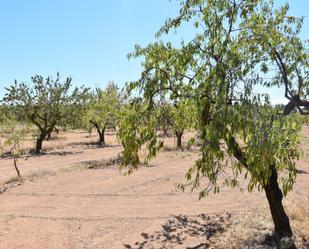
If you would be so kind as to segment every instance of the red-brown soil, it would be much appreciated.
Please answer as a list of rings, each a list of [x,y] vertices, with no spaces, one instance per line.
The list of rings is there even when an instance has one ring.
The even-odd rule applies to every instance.
[[[256,192],[248,194],[244,185],[243,190],[222,188],[219,195],[211,195],[202,200],[198,200],[198,193],[187,190],[183,193],[175,188],[175,183],[185,183],[185,172],[193,163],[197,157],[197,153],[187,151],[183,152],[169,151],[162,152],[157,158],[152,161],[149,167],[142,167],[132,175],[124,176],[116,166],[102,167],[98,169],[88,169],[88,165],[99,164],[116,156],[121,150],[113,133],[107,135],[107,147],[98,147],[92,144],[96,139],[96,135],[88,136],[86,132],[77,131],[73,132],[59,133],[58,138],[44,143],[46,150],[45,154],[38,156],[30,156],[19,161],[20,169],[22,174],[26,180],[20,186],[9,188],[0,195],[0,249],[59,249],[146,248],[192,248],[205,242],[205,234],[197,232],[182,234],[182,240],[177,242],[177,237],[171,238],[168,244],[159,235],[156,240],[157,231],[162,231],[162,225],[167,224],[169,220],[177,220],[176,225],[189,225],[178,220],[187,216],[195,224],[203,223],[204,215],[214,215],[228,212],[234,215],[261,207],[266,210],[267,205],[263,193]],[[286,201],[288,208],[297,203],[305,207],[309,204],[309,128],[305,128],[303,141],[304,157],[298,164],[299,174],[293,193],[289,194]],[[16,174],[10,158],[1,158],[0,163],[0,186],[12,180]],[[309,224],[301,222],[294,224],[304,232],[309,234]],[[147,241],[152,233],[155,245],[161,243],[160,247],[152,247],[149,242],[143,246],[142,241]],[[166,139],[167,144],[171,147],[175,144],[174,138]],[[165,234],[172,228],[166,228]],[[26,146],[32,146],[30,141]]]

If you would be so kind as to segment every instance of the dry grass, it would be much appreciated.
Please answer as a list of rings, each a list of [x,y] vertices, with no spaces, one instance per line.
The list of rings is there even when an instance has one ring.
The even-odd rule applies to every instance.
[[[302,221],[309,218],[308,212],[304,208],[299,206],[295,208],[291,206],[288,208],[294,233],[294,238],[279,238],[273,235],[273,224],[266,208],[257,210],[252,210],[245,213],[235,214],[209,215],[203,214],[196,216],[187,216],[183,215],[175,216],[171,216],[166,223],[162,225],[162,229],[151,233],[141,233],[142,240],[132,244],[125,244],[125,248],[130,249],[137,249],[156,248],[160,249],[173,248],[186,248],[195,249],[199,248],[220,249],[289,249],[293,248],[302,249],[309,249],[309,241],[307,236],[298,225],[298,222],[304,224]],[[184,247],[184,245],[190,245],[190,247]]]
[[[21,177],[15,176],[5,182],[3,183],[5,184],[0,185],[0,194],[1,194],[12,188],[14,188],[30,182],[35,182],[42,179],[53,176],[60,175],[65,173],[69,173],[78,170],[85,170],[90,168],[85,165],[86,164],[76,164],[73,166],[68,168],[64,168],[57,171],[43,170],[32,173]]]
[[[289,215],[294,230],[298,235],[302,237],[309,243],[309,207],[306,207],[302,204],[294,200],[293,199],[293,203],[289,203],[286,208],[287,209],[288,217]],[[308,247],[309,249],[309,244]]]
[[[36,181],[42,178],[56,175],[56,172],[54,172],[45,170],[43,171],[39,171],[23,177],[13,177],[0,186],[0,194],[1,194],[12,188],[17,187],[25,183],[30,182]]]
[[[57,173],[53,171],[43,170],[41,171],[39,171],[26,176],[25,179],[27,181],[34,181],[38,179],[40,179],[44,177],[55,176],[56,174]]]
[[[230,248],[231,249],[287,249],[292,248],[293,244],[299,249],[309,249],[309,233],[307,233],[303,230],[304,226],[308,228],[309,214],[305,208],[299,205],[295,206],[287,206],[288,211],[294,234],[294,239],[287,238],[279,239],[273,236],[273,224],[271,219],[267,213],[269,212],[266,208],[263,210],[256,210],[248,212],[244,215],[240,215],[233,218],[230,226],[226,228],[225,232],[219,237],[216,236],[212,238],[210,242],[211,248],[222,249]]]
[[[5,184],[9,184],[22,183],[23,182],[23,178],[16,176],[17,177],[12,177],[12,178],[5,182],[3,183]]]
[[[1,194],[7,191],[8,189],[22,185],[24,182],[23,178],[19,177],[15,176],[17,177],[13,177],[7,181],[2,185],[0,187],[0,194]]]

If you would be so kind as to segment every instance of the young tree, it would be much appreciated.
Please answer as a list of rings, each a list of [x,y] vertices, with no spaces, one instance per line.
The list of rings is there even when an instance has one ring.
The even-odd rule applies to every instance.
[[[163,131],[169,127],[173,132],[176,138],[176,146],[178,150],[183,150],[183,146],[182,139],[185,131],[191,128],[194,128],[196,117],[196,112],[194,102],[187,100],[184,100],[173,103],[173,104],[169,103],[165,103],[162,105],[161,103],[157,104],[158,108],[158,125],[163,127]]]
[[[74,106],[77,100],[76,96],[79,96],[79,90],[77,87],[71,92],[70,88],[72,84],[72,79],[68,78],[63,82],[61,82],[59,72],[55,80],[48,76],[45,80],[42,76],[37,75],[32,77],[32,86],[26,85],[28,84],[15,82],[12,86],[6,88],[7,92],[3,98],[3,102],[10,105],[13,109],[18,120],[31,123],[37,127],[39,131],[36,141],[35,153],[40,153],[42,149],[42,144],[48,134],[50,134],[57,124],[61,124],[64,119],[73,114],[66,111],[68,110],[67,106]]]
[[[105,132],[108,127],[116,128],[117,118],[117,113],[120,107],[120,97],[118,89],[116,85],[111,81],[105,89],[96,88],[94,93],[92,95],[92,100],[89,106],[88,111],[86,115],[89,121],[96,129],[98,133],[99,137],[98,141],[99,145],[105,145]]]
[[[71,115],[67,115],[60,121],[62,122],[57,125],[64,129],[67,128],[72,129],[76,129],[85,128],[86,118],[87,111],[89,110],[91,101],[92,100],[91,95],[90,88],[84,88],[84,87],[79,89],[79,91],[75,91],[74,96],[73,94],[72,99],[74,99],[74,103],[69,105],[65,106],[65,113],[69,113]],[[58,134],[58,131],[56,127],[54,129]],[[89,125],[89,120],[87,120],[87,124]]]
[[[160,115],[159,116],[158,125],[157,129],[160,131],[162,136],[165,137],[170,137],[172,134],[172,128],[170,122],[172,118],[171,111],[171,105],[166,100],[162,99],[160,99],[157,105]]]
[[[194,102],[189,100],[184,100],[174,104],[171,108],[171,118],[170,122],[171,126],[173,129],[176,137],[177,143],[177,149],[182,150],[183,150],[182,138],[185,131],[190,128],[194,128],[196,117],[196,112]]]
[[[8,119],[8,117],[5,121],[1,122],[0,123],[0,135],[4,140],[3,144],[0,143],[0,151],[8,150],[13,159],[14,168],[15,168],[18,177],[21,178],[21,174],[20,171],[18,167],[18,161],[22,154],[21,145],[22,142],[26,139],[28,134],[29,134],[29,127],[26,125],[22,124],[18,122],[12,118]]]
[[[225,185],[236,187],[241,173],[250,178],[247,190],[251,191],[255,187],[265,192],[275,226],[275,233],[280,236],[292,234],[290,223],[282,204],[282,198],[292,189],[296,176],[295,161],[300,155],[300,136],[301,124],[296,115],[280,115],[271,105],[266,88],[272,85],[283,86],[290,101],[283,114],[290,114],[288,110],[308,105],[292,90],[292,79],[298,78],[300,90],[297,91],[304,96],[308,95],[308,84],[300,74],[300,69],[294,65],[302,65],[302,74],[308,70],[308,56],[305,52],[304,45],[297,36],[302,23],[296,18],[287,16],[287,5],[274,9],[273,1],[259,0],[255,1],[217,0],[201,0],[195,1],[187,0],[182,3],[179,16],[168,20],[158,34],[169,33],[173,28],[178,29],[185,21],[196,27],[196,33],[190,42],[182,42],[181,47],[176,48],[170,43],[157,42],[144,48],[137,46],[135,52],[130,57],[145,57],[143,73],[140,80],[131,83],[127,88],[131,91],[138,90],[142,98],[148,105],[147,109],[123,123],[120,139],[124,145],[123,160],[124,166],[131,165],[132,169],[136,168],[138,160],[138,152],[146,142],[149,146],[149,158],[154,155],[159,148],[152,132],[148,132],[143,141],[139,139],[143,130],[152,129],[146,122],[142,122],[146,128],[133,129],[132,124],[138,123],[140,119],[150,119],[155,111],[154,99],[162,93],[172,101],[185,98],[193,100],[198,111],[197,124],[201,157],[187,173],[187,180],[194,179],[193,187],[198,186],[202,177],[208,178],[209,184],[200,194],[202,198],[211,191],[218,193],[220,185],[218,178],[223,171],[226,176]],[[270,81],[263,78],[268,69],[268,64],[278,65],[280,72]],[[266,94],[254,94],[255,86],[263,85]],[[128,148],[134,141],[138,141],[137,146]],[[279,51],[286,56],[285,65]],[[287,175],[278,175],[282,171],[288,171]],[[226,174],[227,168],[231,171],[231,175]],[[287,73],[291,79],[286,79]],[[291,40],[293,45],[289,45]]]

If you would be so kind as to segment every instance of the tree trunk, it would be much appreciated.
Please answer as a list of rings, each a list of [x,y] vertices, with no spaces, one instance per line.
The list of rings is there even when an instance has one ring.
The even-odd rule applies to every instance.
[[[97,130],[99,136],[99,140],[98,143],[100,146],[104,146],[105,144],[105,139],[104,134],[105,136],[105,130],[106,126],[105,124],[104,129],[103,127],[101,131],[99,124],[98,126],[98,123],[94,122],[95,121],[90,120],[90,123],[93,124],[93,125]]]
[[[104,146],[105,144],[105,128],[105,127],[101,129],[103,130],[98,129],[99,137],[99,144],[100,146]]]
[[[39,137],[37,138],[36,143],[36,149],[35,151],[38,155],[41,151],[42,149],[42,145],[44,138],[45,140],[46,133],[41,133]]]
[[[273,166],[272,169],[272,173],[268,183],[266,184],[264,188],[269,205],[271,212],[272,217],[275,227],[275,234],[281,236],[279,237],[288,236],[292,236],[292,230],[290,224],[289,219],[284,209],[282,202],[283,197],[282,192],[278,184],[278,176],[277,171]]]
[[[53,132],[49,132],[47,135],[47,136],[46,140],[50,140],[51,138],[51,133]]]
[[[183,150],[182,143],[182,141],[183,131],[176,131],[177,145],[177,149]]]
[[[270,165],[271,169],[271,175],[267,183],[264,184],[264,190],[266,194],[275,228],[275,234],[279,237],[289,236],[290,237],[293,235],[288,216],[285,212],[282,202],[283,198],[283,195],[278,183],[278,174],[276,168],[272,165]],[[241,162],[244,167],[249,170],[249,165],[247,164],[247,160],[244,154],[236,140],[233,136],[228,136],[226,140],[225,140],[228,145],[230,151],[232,151],[235,158],[240,162]],[[289,247],[294,249],[295,247]]]
[[[14,155],[13,157],[15,170],[16,170],[18,177],[21,177],[20,172],[17,165],[17,159]]]
[[[51,128],[53,129],[48,129],[51,131],[47,132],[47,136],[46,140],[50,140],[51,139],[51,135],[54,129],[54,132],[55,130],[58,135],[59,133],[59,129],[56,127]]]
[[[164,122],[163,129],[163,135],[164,137],[168,137],[169,136],[168,131],[168,127]]]

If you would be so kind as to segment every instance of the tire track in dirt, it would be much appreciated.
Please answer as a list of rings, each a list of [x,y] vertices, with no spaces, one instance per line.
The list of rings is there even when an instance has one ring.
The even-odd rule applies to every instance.
[[[40,198],[41,197],[61,197],[70,198],[74,197],[89,198],[100,198],[119,197],[119,198],[126,197],[137,197],[135,198],[144,197],[153,197],[168,196],[187,195],[191,195],[191,193],[177,193],[179,194],[173,193],[151,194],[140,194],[137,196],[133,194],[73,194],[75,193],[69,194],[61,194],[45,193],[47,194],[41,193],[10,193],[7,195],[16,196],[28,196]]]
[[[182,193],[175,189],[174,183],[183,183],[185,172],[193,163],[195,156],[189,156],[185,153],[171,152],[163,152],[152,163],[156,167],[142,167],[131,176],[124,176],[113,166],[105,169],[62,172],[51,177],[39,179],[34,182],[9,190],[0,196],[0,242],[1,248],[64,249],[68,248],[81,249],[117,249],[124,248],[125,243],[131,241],[139,241],[141,233],[146,232],[158,231],[168,218],[174,215],[183,214],[193,216],[204,213],[209,214],[215,214],[225,212],[245,212],[245,210],[266,204],[262,193],[240,193],[239,189],[231,189],[223,188],[220,195],[211,195],[199,202],[197,193],[186,192]],[[47,161],[44,167],[48,170],[54,168],[71,167],[76,163],[105,159],[116,156],[120,148],[114,147],[101,149],[90,149],[74,155],[58,156],[53,155],[49,157],[33,158],[33,165],[28,166],[33,171],[37,170],[43,162]],[[296,185],[296,192],[301,187],[301,193],[307,193],[303,187],[309,176],[302,174],[300,183]],[[57,165],[53,166],[56,161]]]
[[[235,193],[230,197],[225,199],[217,196],[210,202],[204,200],[199,202],[196,194],[176,192],[173,184],[183,178],[185,170],[190,166],[191,158],[183,159],[171,158],[169,154],[162,154],[154,163],[155,167],[143,167],[131,176],[122,176],[115,167],[102,170],[90,170],[65,173],[11,190],[0,196],[0,208],[3,212],[0,216],[0,227],[3,220],[11,219],[10,223],[6,225],[10,227],[9,235],[3,235],[6,240],[10,240],[8,236],[12,237],[28,228],[39,241],[28,241],[26,236],[21,242],[31,248],[41,248],[31,243],[37,243],[43,248],[123,248],[123,244],[131,237],[138,236],[142,231],[156,229],[173,214],[190,214],[195,215],[205,212],[224,212],[224,206],[229,206],[229,209],[240,210],[240,207],[246,207],[246,198],[238,202]],[[55,227],[59,229],[59,233],[54,233],[52,240],[62,240],[66,245],[70,245],[73,247],[57,247],[58,245],[51,245],[43,241],[45,234],[53,231]],[[235,204],[230,204],[232,198]],[[45,230],[39,230],[43,225]],[[221,208],[216,207],[221,204]]]
[[[59,221],[78,221],[82,222],[101,221],[107,221],[114,220],[118,221],[129,220],[149,220],[166,219],[170,217],[171,216],[166,216],[146,217],[118,217],[114,216],[94,217],[85,217],[87,218],[81,217],[61,217],[43,216],[23,215],[0,215],[1,220],[2,219],[36,219],[40,220]]]

